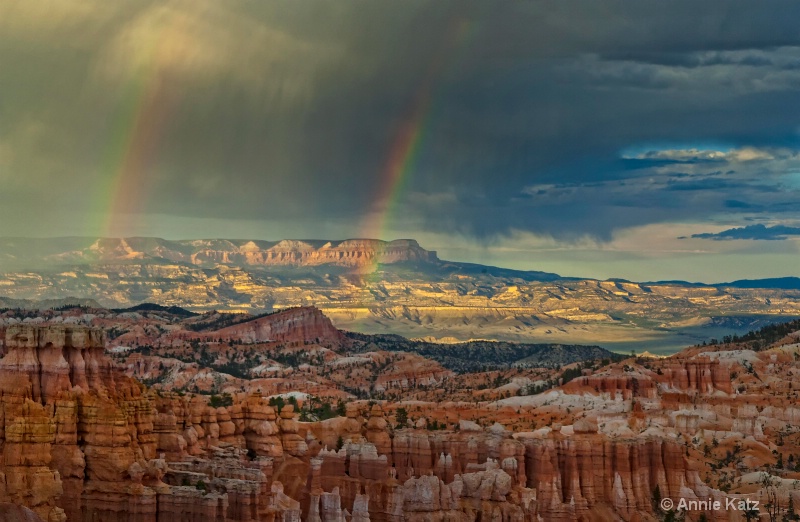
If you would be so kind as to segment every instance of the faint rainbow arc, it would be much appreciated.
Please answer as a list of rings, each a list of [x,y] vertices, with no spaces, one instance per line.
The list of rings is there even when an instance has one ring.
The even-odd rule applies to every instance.
[[[401,124],[391,148],[381,175],[381,180],[371,215],[366,218],[361,237],[368,239],[389,239],[383,237],[392,214],[396,211],[399,201],[413,169],[425,138],[430,129],[435,113],[434,106],[436,82],[446,74],[445,64],[450,56],[451,68],[455,68],[461,61],[475,32],[474,23],[466,19],[462,19],[454,23],[444,44],[431,62],[413,100],[409,117]],[[365,270],[368,273],[376,273],[378,262],[377,255]]]
[[[122,221],[142,210],[147,182],[147,167],[154,156],[159,136],[169,112],[169,100],[163,85],[163,72],[159,62],[159,53],[163,47],[166,30],[162,29],[142,50],[143,63],[123,87],[109,130],[100,170],[106,181],[100,184],[96,196],[96,215],[102,221],[92,229],[99,230],[100,237],[107,237],[134,229],[131,223]]]

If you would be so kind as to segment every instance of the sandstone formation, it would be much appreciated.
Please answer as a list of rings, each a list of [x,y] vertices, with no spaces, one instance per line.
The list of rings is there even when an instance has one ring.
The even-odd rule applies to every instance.
[[[5,522],[42,522],[42,519],[34,512],[23,506],[5,503],[0,503],[0,521]]]
[[[300,423],[290,405],[277,412],[259,395],[240,396],[228,407],[212,407],[203,396],[151,395],[138,383],[121,375],[104,355],[102,331],[76,326],[41,327],[17,325],[6,329],[6,355],[0,362],[0,391],[4,413],[1,500],[31,507],[44,521],[103,520],[154,521],[173,514],[182,520],[245,521],[282,520],[427,520],[432,516],[454,520],[528,520],[536,514],[563,513],[552,493],[559,470],[560,451],[578,458],[572,449],[513,440],[510,432],[498,426],[486,430],[465,422],[459,432],[431,432],[423,428],[392,429],[381,406],[373,405],[367,412],[348,405],[346,421],[332,432],[345,440],[339,451],[313,441],[326,439],[324,423]],[[615,491],[597,491],[589,476],[580,487],[581,503],[609,503]],[[630,491],[631,469],[617,469],[610,463],[609,473],[622,473]],[[547,509],[534,502],[538,495],[548,500]],[[684,472],[677,460],[674,475]],[[671,475],[654,470],[654,476]],[[654,458],[653,467],[664,465]]]
[[[216,338],[235,339],[250,343],[275,341],[280,342],[319,342],[323,340],[329,343],[337,343],[342,341],[343,337],[340,331],[335,328],[331,322],[319,309],[312,307],[299,307],[282,311],[260,318],[199,335],[197,337],[211,339]]]
[[[436,253],[422,249],[416,241],[408,239],[387,242],[373,239],[351,239],[343,241],[310,241],[284,240],[274,243],[259,241],[249,241],[240,245],[205,244],[201,241],[186,242],[195,249],[190,258],[192,262],[197,264],[220,263],[227,264],[309,266],[328,264],[352,267],[362,267],[370,264],[409,261],[437,262]]]
[[[328,264],[349,267],[361,267],[378,263],[394,263],[408,261],[433,263],[438,261],[436,253],[423,249],[414,239],[402,239],[391,241],[371,239],[350,239],[342,241],[294,240],[269,241],[255,240],[236,241],[232,240],[203,240],[171,241],[155,238],[134,237],[130,238],[101,238],[85,246],[76,244],[76,249],[71,251],[57,251],[45,255],[45,259],[52,262],[83,261],[106,262],[155,259],[209,266],[219,264],[265,266],[312,266]]]
[[[88,520],[109,521],[156,521],[172,514],[183,520],[207,521],[300,520],[296,504],[284,495],[278,483],[270,480],[272,464],[267,455],[283,455],[281,435],[271,408],[260,400],[246,402],[229,410],[209,407],[206,399],[160,398],[147,394],[139,383],[120,374],[103,354],[103,332],[83,327],[58,327],[12,326],[6,330],[6,355],[0,362],[0,401],[3,407],[2,438],[3,444],[1,500],[28,506],[47,522]],[[247,449],[265,456],[263,460],[247,461]],[[288,428],[282,436],[288,439],[292,430]]]
[[[569,368],[509,369],[455,377],[417,355],[369,352],[349,356],[314,343],[322,337],[333,346],[341,333],[322,323],[312,309],[300,309],[213,331],[218,338],[203,361],[236,361],[236,354],[264,353],[286,361],[276,382],[298,383],[312,378],[349,398],[324,420],[317,419],[310,393],[290,403],[254,388],[269,385],[267,378],[237,379],[252,383],[248,392],[232,390],[229,395],[200,395],[177,387],[152,389],[127,376],[104,352],[104,331],[60,320],[7,324],[4,329],[5,356],[0,360],[0,511],[23,520],[157,522],[165,520],[232,522],[296,521],[486,521],[659,520],[663,515],[655,498],[724,499],[731,495],[771,497],[788,516],[790,501],[800,502],[796,485],[800,478],[800,420],[795,379],[800,370],[800,343],[791,336],[761,353],[733,345],[694,348],[667,359],[631,358],[613,364],[575,363]],[[177,332],[142,316],[133,318],[147,343],[162,340]],[[701,509],[687,513],[686,520],[739,520],[741,515]],[[263,331],[272,328],[266,336],[287,335],[284,343],[237,343],[251,332]],[[139,349],[135,363],[153,372],[159,363]],[[392,393],[393,399],[357,400],[355,394]],[[164,343],[160,349],[180,354],[183,344]],[[121,322],[105,325],[117,336]],[[512,376],[521,383],[509,397]],[[476,382],[488,389],[471,391]]]

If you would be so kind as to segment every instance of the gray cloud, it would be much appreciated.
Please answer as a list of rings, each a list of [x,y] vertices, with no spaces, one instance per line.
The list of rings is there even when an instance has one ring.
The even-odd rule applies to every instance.
[[[800,58],[800,46],[785,46],[777,48],[697,51],[688,53],[651,55],[639,53],[616,56],[603,56],[596,54],[585,54],[566,66],[574,74],[581,74],[594,80],[601,87],[677,90],[703,97],[714,94],[718,98],[774,91],[795,90],[800,83],[797,65]]]
[[[792,174],[800,169],[800,156],[793,149],[745,147],[727,150],[697,149],[669,149],[647,150],[626,157],[626,170],[615,172],[616,178],[581,182],[536,184],[525,187],[515,202],[519,216],[536,216],[546,221],[550,215],[562,219],[566,227],[579,227],[602,239],[610,239],[609,222],[620,228],[667,221],[701,222],[717,216],[745,220],[757,214],[762,219],[771,214],[792,215],[800,210],[798,188]],[[549,223],[549,230],[557,230],[557,224]]]
[[[109,220],[118,234],[134,230],[136,222],[174,221],[163,229],[175,231],[190,218],[271,223],[262,234],[273,239],[290,230],[314,237],[321,221],[344,237],[358,235],[381,206],[378,198],[403,126],[417,123],[419,141],[405,162],[403,181],[393,195],[388,229],[462,233],[485,242],[516,229],[567,239],[588,234],[604,240],[621,228],[678,219],[709,220],[720,214],[741,216],[797,213],[797,186],[789,176],[797,170],[796,133],[800,80],[800,37],[795,29],[800,5],[781,1],[768,8],[749,2],[558,1],[497,4],[476,1],[340,2],[141,1],[124,3],[90,0],[79,5],[53,1],[4,3],[0,10],[0,169],[2,220],[18,234],[50,235],[54,225],[75,234],[100,232]],[[202,231],[185,227],[183,235],[202,235]],[[59,219],[66,211],[76,216],[71,222]],[[415,120],[420,104],[428,109]]]
[[[781,225],[767,226],[759,224],[742,227],[729,229],[716,233],[705,233],[693,234],[691,238],[721,240],[785,240],[792,236],[800,236],[800,227],[793,227]]]

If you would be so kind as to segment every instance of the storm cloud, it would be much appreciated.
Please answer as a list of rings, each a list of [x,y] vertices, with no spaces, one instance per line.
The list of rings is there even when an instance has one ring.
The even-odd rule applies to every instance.
[[[787,240],[791,236],[800,236],[800,227],[791,227],[779,225],[769,227],[761,224],[729,229],[716,233],[701,233],[692,235],[693,238],[720,240],[734,240],[738,239],[747,240]]]
[[[384,234],[454,234],[487,244],[520,231],[569,242],[582,237],[609,242],[619,230],[668,222],[706,223],[798,220],[798,110],[800,106],[800,6],[796,2],[594,1],[513,2],[441,1],[258,2],[197,0],[0,2],[0,215],[4,235],[150,234],[195,237],[230,229],[229,235],[352,237],[369,229],[368,222],[389,211]],[[404,129],[412,125],[416,139],[403,161],[403,181],[386,197],[385,182]]]

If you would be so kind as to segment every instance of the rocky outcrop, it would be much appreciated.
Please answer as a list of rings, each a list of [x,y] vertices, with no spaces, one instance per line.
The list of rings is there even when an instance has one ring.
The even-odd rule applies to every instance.
[[[299,307],[282,311],[263,317],[211,332],[197,335],[196,338],[209,339],[235,339],[250,343],[271,341],[303,343],[312,342],[340,343],[343,339],[343,335],[320,310],[314,307]]]
[[[273,479],[271,455],[282,456],[284,444],[292,453],[303,454],[304,440],[298,439],[296,421],[290,411],[281,416],[285,431],[280,432],[274,411],[259,397],[250,397],[230,408],[212,408],[204,397],[156,396],[145,393],[141,385],[117,372],[103,353],[102,331],[74,326],[40,327],[26,325],[10,327],[6,333],[7,356],[0,361],[0,438],[3,450],[0,465],[0,501],[27,506],[48,522],[82,520],[148,522],[169,518],[170,513],[181,520],[222,522],[268,520],[299,520],[299,507]],[[263,456],[266,460],[247,461],[249,453]],[[192,455],[204,455],[207,460],[190,460]]]
[[[784,449],[788,459],[794,444],[788,425],[800,416],[791,402],[795,355],[750,354],[752,371],[741,376],[761,394],[730,394],[732,375],[725,364],[704,355],[637,364],[629,360],[597,371],[590,368],[565,386],[534,395],[510,397],[499,402],[346,402],[343,416],[303,423],[294,403],[277,408],[259,392],[233,394],[224,398],[150,390],[119,372],[102,353],[103,333],[83,326],[10,325],[6,332],[7,355],[0,362],[0,502],[25,506],[46,522],[82,521],[154,522],[172,519],[194,522],[335,521],[496,521],[647,520],[655,517],[653,502],[656,490],[663,497],[718,498],[723,490],[710,487],[712,475],[700,472],[705,464],[780,468]],[[524,421],[534,432],[518,428]],[[306,407],[303,419],[315,414]]]
[[[658,395],[657,383],[654,378],[655,374],[640,367],[630,368],[630,372],[615,368],[591,375],[577,377],[563,386],[566,391],[577,394],[584,393],[601,394],[624,400],[629,400],[635,398],[654,398]]]
[[[218,264],[268,266],[313,266],[326,264],[350,267],[361,267],[378,263],[392,263],[408,261],[438,262],[435,252],[425,250],[413,239],[386,241],[371,239],[350,239],[342,241],[284,240],[276,242],[255,240],[234,241],[230,240],[204,240],[172,241],[156,238],[133,238],[102,238],[85,247],[66,252],[56,252],[48,257],[49,262],[109,262],[125,260],[162,260],[206,266]]]
[[[216,244],[203,248],[202,241],[191,242],[197,250],[189,256],[192,262],[198,264],[237,264],[267,266],[311,266],[328,264],[351,267],[362,267],[381,263],[385,264],[408,261],[432,263],[438,261],[435,252],[425,250],[414,240],[408,239],[389,242],[369,239],[352,239],[343,241],[312,241],[284,240],[276,243],[249,241],[237,246],[229,241],[227,245]]]
[[[34,512],[23,506],[5,503],[0,503],[0,521],[7,522],[43,522],[43,520]]]
[[[74,387],[84,391],[92,390],[102,395],[115,388],[111,361],[105,356],[102,333],[99,329],[78,328],[63,326],[52,326],[43,328],[27,325],[12,325],[6,329],[5,340],[6,355],[0,362],[0,390],[23,394],[36,401],[44,403],[52,401],[60,392],[70,390]]]
[[[679,445],[663,440],[611,440],[594,434],[538,439],[525,439],[527,486],[536,491],[538,513],[549,520],[564,520],[591,519],[591,511],[599,508],[616,512],[628,520],[636,513],[651,512],[653,493],[657,486],[664,497],[681,497],[682,488],[696,489],[703,484],[684,458],[683,450]]]
[[[82,327],[56,326],[44,328],[25,325],[8,327],[6,334],[6,355],[0,362],[0,390],[4,413],[4,445],[3,462],[6,472],[6,492],[12,500],[30,506],[46,520],[77,519],[87,507],[102,512],[109,502],[119,506],[115,510],[147,510],[149,504],[155,510],[155,498],[152,491],[133,488],[128,484],[137,469],[147,469],[155,455],[156,441],[153,435],[152,409],[139,384],[115,372],[110,361],[104,354],[103,334],[99,330]],[[19,496],[21,490],[33,497],[22,500]]]
[[[55,440],[55,425],[42,405],[29,399],[19,398],[7,401],[3,396],[2,457],[2,481],[0,485],[0,501],[27,506],[45,520],[63,522],[67,518],[57,503],[64,491],[59,473],[53,469],[52,447]]]
[[[717,391],[729,394],[732,393],[732,389],[729,369],[718,360],[713,360],[706,356],[697,356],[692,358],[678,357],[672,357],[664,366],[659,381],[669,388],[695,394],[712,394]]]

